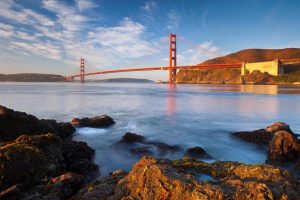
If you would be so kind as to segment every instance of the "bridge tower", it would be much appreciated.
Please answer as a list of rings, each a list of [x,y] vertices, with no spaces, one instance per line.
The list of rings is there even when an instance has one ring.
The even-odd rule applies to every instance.
[[[169,60],[169,83],[174,83],[176,80],[176,69],[174,69],[172,68],[176,66],[177,59],[176,54],[176,34],[170,34],[170,43]]]
[[[80,61],[80,79],[81,83],[84,83],[85,81],[85,76],[84,78],[85,70],[84,59],[81,58]]]

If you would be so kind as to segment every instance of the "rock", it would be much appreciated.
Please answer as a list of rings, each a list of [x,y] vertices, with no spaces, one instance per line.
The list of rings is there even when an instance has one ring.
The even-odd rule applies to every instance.
[[[76,130],[68,123],[58,123],[54,120],[38,120],[35,116],[26,114],[27,113],[15,111],[7,108],[3,106],[0,106],[0,142],[6,142],[11,141],[15,139],[21,135],[33,135],[49,133],[53,133],[63,138],[71,136]]]
[[[199,147],[194,147],[189,149],[185,152],[184,157],[198,158],[201,158],[210,159],[211,157],[203,148]]]
[[[24,184],[29,187],[33,184],[39,183],[42,178],[59,174],[65,169],[64,160],[61,154],[61,139],[57,136],[53,134],[44,134],[46,135],[29,136],[23,135],[18,138],[14,141],[1,146],[0,149],[0,187],[8,187],[20,183]]]
[[[289,125],[283,122],[275,122],[275,123],[271,125],[264,129],[262,129],[251,131],[234,132],[233,135],[247,142],[249,142],[262,145],[268,145],[270,141],[271,141],[275,132],[282,130],[289,131],[287,132],[293,133],[289,127]]]
[[[248,165],[236,162],[226,161],[219,161],[212,163],[207,163],[194,159],[184,159],[171,162],[173,166],[182,173],[186,174],[193,173],[202,173],[210,175],[217,181],[216,183],[212,182],[211,184],[219,184],[225,194],[226,193],[233,199],[279,199],[286,196],[290,199],[300,199],[300,193],[297,187],[296,179],[286,170],[269,165],[264,164]]]
[[[157,148],[161,154],[165,154],[169,152],[179,152],[181,150],[180,146],[176,145],[171,145],[163,143],[157,142],[159,143],[154,143]]]
[[[23,194],[19,188],[19,186],[17,185],[15,185],[1,192],[0,193],[0,200],[16,200],[23,199]]]
[[[46,199],[65,200],[69,199],[71,197],[77,193],[84,185],[84,177],[80,175],[73,173],[68,172],[58,177],[54,178],[51,179],[47,184],[41,185],[36,186],[26,193],[25,196],[24,200]]]
[[[120,180],[115,188],[113,195],[108,198],[112,200],[117,199],[174,199],[178,200],[185,199],[225,199],[225,195],[219,187],[208,183],[202,183],[198,182],[191,177],[176,172],[174,168],[168,164],[163,164],[159,163],[154,159],[150,157],[143,157],[140,161],[135,164],[132,169],[126,177]]]
[[[128,132],[126,132],[124,136],[122,138],[118,143],[121,144],[139,143],[144,143],[145,141],[145,137],[134,133]]]
[[[94,150],[87,145],[88,144],[84,142],[80,142],[69,140],[64,140],[62,143],[62,154],[64,158],[66,165],[66,169],[67,171],[77,173],[85,176],[90,175],[97,172],[98,170],[98,166],[93,163],[93,159],[95,152]]]
[[[80,119],[78,118],[74,118],[71,120],[71,124],[76,127],[86,127],[101,128],[105,128],[110,126],[114,124],[115,123],[113,119],[110,117],[106,115],[99,115],[101,116],[96,116],[92,118],[84,118]]]
[[[124,171],[120,170],[118,170],[113,172],[108,176],[95,181],[87,185],[83,188],[74,196],[69,200],[88,200],[92,199],[103,200],[107,200],[110,196],[114,194],[114,191],[116,186],[119,181],[125,177],[128,173]]]
[[[267,161],[269,163],[275,164],[279,164],[284,162],[291,161],[297,162],[297,161],[300,157],[300,144],[298,144],[297,139],[293,134],[285,130],[280,130],[282,131],[277,131],[274,135],[270,143],[269,144],[269,148],[268,152]]]
[[[141,147],[131,148],[130,151],[132,154],[140,156],[148,155],[152,155],[153,153],[149,148],[148,146],[145,146]]]
[[[272,200],[274,199],[272,191],[263,183],[259,183],[251,181],[249,181],[238,186],[234,194],[234,199],[238,200],[242,199],[243,200],[250,200],[254,199],[265,200]]]
[[[176,145],[171,145],[164,143],[160,142],[152,141],[147,140],[144,136],[129,132],[127,132],[117,144],[128,145],[132,147],[130,150],[131,153],[139,155],[151,155],[152,153],[149,148],[152,147],[156,148],[159,153],[159,154],[163,155],[167,153],[172,153],[177,152],[181,150],[180,146]],[[139,146],[141,145],[146,145],[144,146]]]

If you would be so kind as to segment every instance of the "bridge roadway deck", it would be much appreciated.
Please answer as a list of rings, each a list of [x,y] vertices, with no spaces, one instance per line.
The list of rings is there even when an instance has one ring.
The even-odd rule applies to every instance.
[[[109,70],[98,71],[98,72],[85,73],[84,76],[96,75],[101,74],[117,73],[124,72],[144,71],[166,70],[173,69],[200,69],[219,68],[237,68],[241,67],[241,63],[235,63],[231,64],[215,64],[199,65],[181,66],[171,67],[167,66],[153,67],[149,67],[137,68],[139,67],[123,69]],[[76,74],[76,75],[69,76],[68,78],[74,78],[82,76],[80,74]]]

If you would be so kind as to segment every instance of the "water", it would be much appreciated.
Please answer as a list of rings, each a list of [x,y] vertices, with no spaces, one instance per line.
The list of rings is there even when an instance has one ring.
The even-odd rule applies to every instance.
[[[235,131],[250,130],[262,128],[276,121],[283,121],[289,123],[293,131],[300,134],[300,87],[260,86],[216,85],[178,85],[174,88],[166,84],[147,83],[143,84],[137,83],[88,83],[84,84],[76,83],[0,83],[0,104],[18,110],[33,114],[40,118],[49,118],[61,121],[68,121],[74,117],[90,117],[101,114],[109,114],[116,122],[115,126],[104,129],[83,128],[77,129],[74,140],[83,140],[96,150],[95,162],[101,167],[101,175],[105,175],[115,169],[122,169],[129,170],[134,162],[136,162],[139,158],[130,154],[129,150],[116,148],[113,144],[119,141],[125,132],[131,131],[142,135],[150,140],[179,145],[184,149],[180,152],[163,156],[172,159],[182,158],[185,149],[196,146],[201,146],[216,160],[230,160],[248,163],[263,163],[267,157],[265,151],[253,145],[245,143],[231,136],[231,132]]]

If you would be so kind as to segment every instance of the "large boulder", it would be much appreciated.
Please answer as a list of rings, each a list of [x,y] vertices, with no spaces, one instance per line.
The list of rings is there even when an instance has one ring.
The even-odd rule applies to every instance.
[[[126,132],[122,137],[122,139],[117,143],[122,144],[140,143],[144,143],[146,140],[146,138],[144,136],[137,134],[129,132]]]
[[[210,183],[219,185],[225,193],[227,193],[233,199],[283,199],[287,197],[287,199],[300,199],[300,193],[297,187],[298,184],[295,178],[286,170],[269,165],[264,164],[248,165],[242,163],[227,161],[219,161],[212,163],[207,163],[194,159],[183,159],[181,160],[172,161],[172,166],[182,173],[187,174],[203,173],[211,176],[217,181]]]
[[[132,169],[129,173],[125,178],[120,180],[115,188],[114,195],[108,199],[175,199],[179,200],[184,199],[184,200],[191,199],[225,199],[225,195],[223,191],[217,185],[213,185],[205,182],[201,183],[189,176],[184,175],[177,172],[173,167],[166,163],[160,163],[156,160],[150,157],[143,157],[140,161],[135,164]]]
[[[115,122],[112,118],[106,115],[99,115],[101,116],[97,116],[90,118],[74,118],[71,120],[71,124],[76,127],[86,127],[101,128],[105,128],[110,126],[114,124]]]
[[[65,170],[64,160],[61,153],[61,139],[57,136],[53,134],[44,134],[46,135],[29,136],[23,135],[18,138],[14,141],[0,146],[0,189],[11,186],[18,183],[23,184],[30,187],[33,184],[39,183],[41,179],[50,176],[58,175],[60,173]]]
[[[199,158],[210,159],[211,157],[203,148],[199,147],[194,147],[189,149],[185,152],[184,157],[196,158]]]
[[[263,129],[256,130],[252,131],[248,131],[234,132],[233,135],[247,142],[249,142],[261,145],[268,145],[271,140],[272,140],[273,136],[277,131],[284,130],[288,132],[293,133],[290,128],[289,125],[283,122],[275,122],[275,123]]]
[[[33,135],[49,133],[53,133],[63,138],[71,136],[75,131],[75,130],[70,123],[58,123],[54,120],[40,120],[34,116],[25,113],[12,110],[0,105],[0,141],[4,142],[11,141],[15,139],[21,135]]]
[[[66,169],[67,171],[77,173],[86,176],[91,175],[97,172],[98,170],[98,166],[94,164],[93,159],[95,152],[94,150],[87,145],[87,143],[80,141],[64,140],[62,143],[62,154],[64,158],[66,165]]]
[[[292,161],[297,162],[300,157],[300,144],[298,144],[297,139],[294,134],[284,130],[282,130],[276,132],[273,137],[269,144],[269,146],[267,160],[268,163],[276,164],[280,164],[288,161]]]

